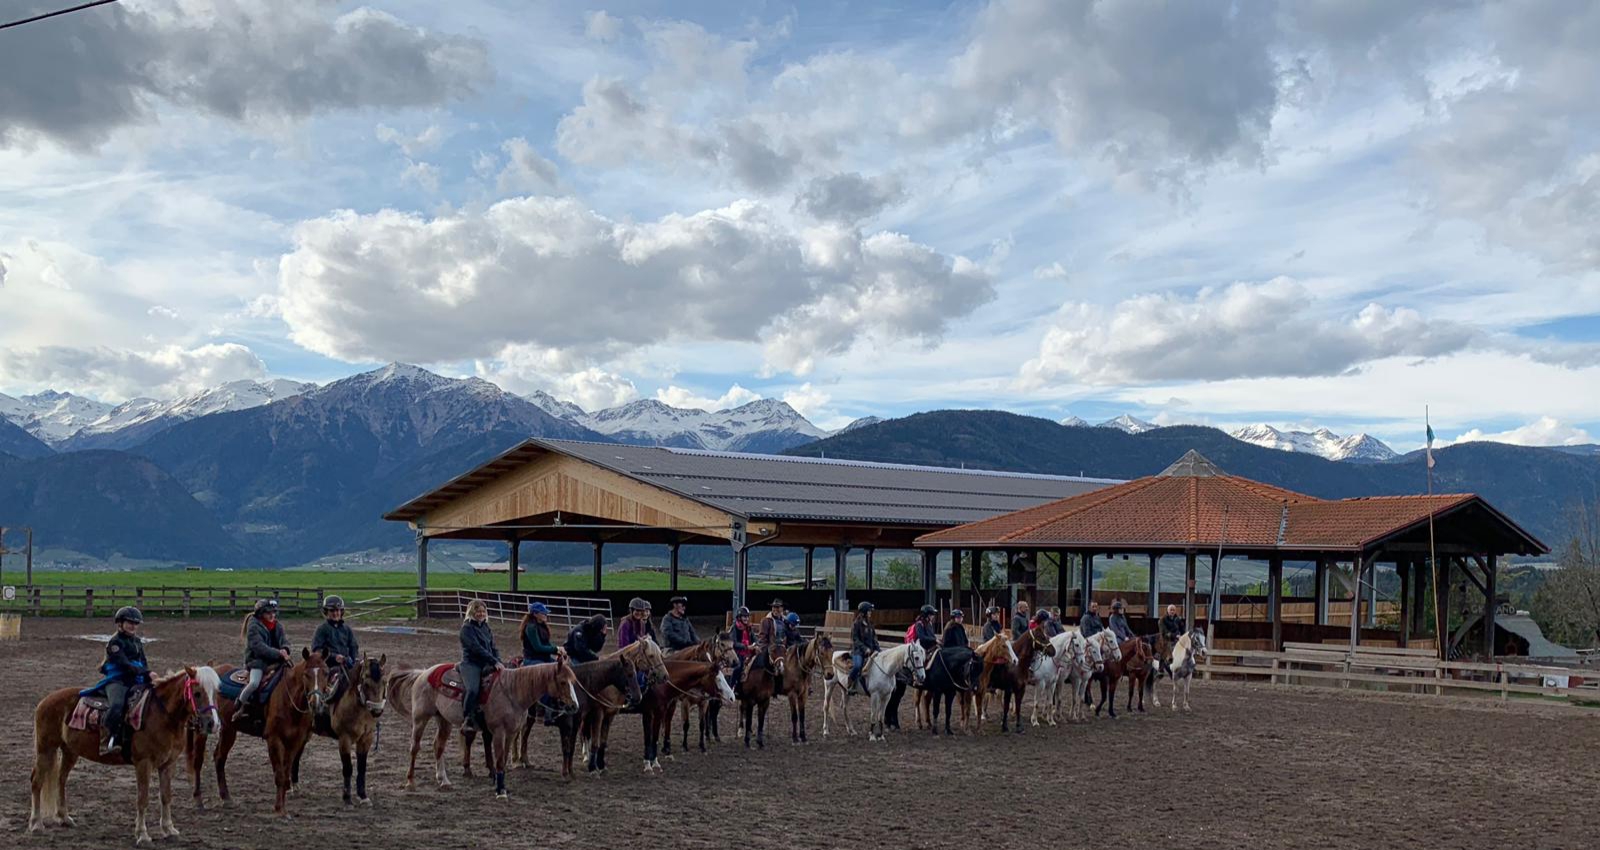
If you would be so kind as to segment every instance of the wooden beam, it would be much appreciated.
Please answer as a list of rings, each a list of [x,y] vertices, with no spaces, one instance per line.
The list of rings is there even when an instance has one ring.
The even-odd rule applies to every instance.
[[[866,589],[869,591],[873,590],[875,585],[874,573],[875,547],[869,546],[865,548],[865,558],[864,560]]]
[[[924,549],[922,553],[922,579],[924,594],[924,604],[937,606],[937,561],[938,549]]]
[[[1408,646],[1411,633],[1411,587],[1412,583],[1411,574],[1412,567],[1409,560],[1402,560],[1396,562],[1396,572],[1400,587],[1399,618],[1399,646],[1403,648]]]
[[[735,550],[734,559],[734,581],[732,601],[732,608],[736,611],[739,607],[747,606],[748,586],[748,548],[742,547]]]
[[[592,544],[592,577],[593,591],[598,592],[602,590],[603,554],[604,541],[594,540]]]
[[[1161,615],[1159,597],[1159,564],[1160,556],[1154,553],[1148,555],[1149,563],[1147,585],[1147,616],[1158,620]]]
[[[1492,553],[1487,556],[1485,599],[1483,613],[1484,630],[1483,651],[1486,660],[1492,661],[1495,655],[1496,625],[1497,606],[1496,597],[1497,573],[1497,557]]]
[[[1314,614],[1313,621],[1315,625],[1326,625],[1328,616],[1328,565],[1326,557],[1319,555],[1315,561],[1314,576]]]
[[[1211,564],[1211,582],[1208,600],[1208,624],[1214,623],[1221,619],[1220,557],[1213,552],[1210,556]]]
[[[848,611],[847,576],[847,559],[850,546],[835,546],[834,550],[835,554],[835,610]]]
[[[1350,651],[1353,653],[1359,645],[1360,609],[1360,582],[1365,569],[1365,560],[1363,556],[1358,556],[1353,563],[1353,574],[1354,588],[1351,595],[1350,628]]]
[[[675,541],[668,544],[669,556],[669,591],[674,593],[679,590],[680,574],[680,543]]]
[[[510,592],[515,593],[519,592],[520,550],[520,538],[514,537],[508,542],[508,587]]]
[[[1282,651],[1282,604],[1283,558],[1274,558],[1269,561],[1268,589],[1269,593],[1268,615],[1272,624],[1272,651]]]
[[[803,588],[808,591],[812,589],[814,582],[814,566],[815,546],[806,546],[804,549],[804,583]]]
[[[1185,566],[1184,615],[1187,629],[1192,631],[1195,627],[1194,604],[1196,576],[1196,555],[1193,551],[1185,554]]]
[[[1066,550],[1056,550],[1057,566],[1057,582],[1056,605],[1063,617],[1068,606],[1068,556]]]

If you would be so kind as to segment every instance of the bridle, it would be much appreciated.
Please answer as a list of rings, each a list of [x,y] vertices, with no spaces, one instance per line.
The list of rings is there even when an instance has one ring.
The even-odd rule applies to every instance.
[[[220,726],[220,718],[216,717],[216,706],[208,697],[205,706],[201,706],[196,695],[196,677],[185,673],[183,685],[183,695],[185,703],[190,712],[188,726],[196,731],[204,731],[204,718],[207,714],[211,715],[213,727]]]
[[[360,666],[363,670],[361,675],[357,676],[357,683],[354,689],[361,702],[361,705],[376,716],[382,713],[386,709],[388,688],[385,680],[386,674],[380,666],[376,682],[369,674],[372,668],[368,666],[371,662],[363,661]],[[368,690],[369,685],[376,686],[382,698],[374,700],[369,697]]]
[[[324,689],[321,685],[320,674],[324,668],[317,666],[309,668],[312,675],[312,686],[304,695],[305,708],[303,708],[294,704],[294,696],[290,695],[289,704],[291,708],[302,714],[321,713],[331,694],[331,688]]]

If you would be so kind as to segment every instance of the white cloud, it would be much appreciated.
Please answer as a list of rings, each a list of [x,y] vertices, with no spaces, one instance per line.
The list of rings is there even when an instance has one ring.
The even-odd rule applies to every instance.
[[[1590,444],[1597,442],[1587,430],[1549,416],[1544,416],[1534,421],[1512,429],[1495,433],[1487,433],[1478,428],[1470,429],[1451,441],[1443,441],[1441,445],[1446,445],[1477,441],[1487,441],[1528,446],[1564,446]]]
[[[245,346],[227,342],[187,348],[173,345],[143,351],[97,347],[75,348],[52,346],[30,349],[0,348],[0,385],[40,388],[70,387],[77,392],[112,403],[143,395],[174,398],[234,380],[263,378],[267,375],[264,363]]]
[[[740,201],[725,208],[637,223],[614,221],[586,209],[573,199],[540,197],[505,200],[482,211],[456,212],[433,219],[387,210],[365,215],[347,211],[303,222],[294,231],[295,248],[279,262],[279,308],[294,341],[313,351],[340,359],[439,362],[496,356],[507,344],[526,344],[591,357],[612,357],[619,350],[671,340],[764,342],[769,367],[799,372],[865,338],[937,340],[947,324],[994,297],[989,277],[961,257],[951,259],[896,233],[863,234],[839,229],[791,230],[761,204]]]
[[[589,13],[586,18],[585,34],[590,38],[602,42],[609,42],[615,40],[620,33],[623,21],[603,10],[597,10]]]
[[[381,141],[395,146],[409,158],[416,159],[437,150],[447,135],[446,131],[435,123],[431,123],[421,131],[414,135],[410,135],[380,122],[375,129],[375,136]]]
[[[1033,272],[1033,277],[1038,280],[1066,280],[1069,276],[1067,271],[1060,261],[1055,261],[1048,265],[1042,265],[1035,268]]]
[[[803,192],[796,197],[795,205],[816,218],[850,224],[872,217],[903,199],[906,191],[899,177],[894,175],[880,175],[865,177],[857,173],[842,173],[812,179]]]
[[[670,386],[656,391],[656,400],[673,407],[714,411],[734,408],[758,400],[763,396],[734,383],[722,396],[714,399],[677,386]]]
[[[517,137],[506,140],[501,146],[507,158],[507,164],[500,172],[497,179],[498,190],[503,193],[528,193],[547,194],[558,189],[560,182],[558,170],[554,163],[543,157],[525,138]]]
[[[614,371],[609,371],[566,352],[524,344],[511,344],[502,348],[494,357],[474,361],[474,373],[513,393],[526,394],[534,390],[542,390],[562,400],[572,402],[589,411],[620,405],[638,398],[639,394],[632,381]]]
[[[411,161],[401,172],[401,181],[412,183],[431,193],[436,193],[439,188],[439,169],[431,163]]]

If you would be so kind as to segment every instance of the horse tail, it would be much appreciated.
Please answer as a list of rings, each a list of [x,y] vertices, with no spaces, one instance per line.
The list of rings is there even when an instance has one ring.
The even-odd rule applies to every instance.
[[[58,738],[61,718],[53,716],[51,701],[48,697],[36,710],[34,728],[36,758],[32,773],[32,784],[36,792],[38,803],[35,815],[41,817],[51,816],[60,809],[60,772],[62,768],[62,751],[65,743]]]

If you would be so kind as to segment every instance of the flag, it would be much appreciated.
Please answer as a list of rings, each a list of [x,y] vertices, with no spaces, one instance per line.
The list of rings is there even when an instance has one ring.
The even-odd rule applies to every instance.
[[[1431,449],[1435,439],[1435,435],[1430,423],[1425,423],[1426,431],[1426,462],[1428,470],[1434,468],[1435,464]]]

